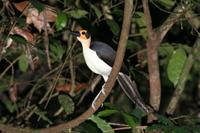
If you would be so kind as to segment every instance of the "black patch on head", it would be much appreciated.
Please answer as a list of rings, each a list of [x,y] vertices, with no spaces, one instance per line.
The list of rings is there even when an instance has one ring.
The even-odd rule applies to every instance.
[[[91,37],[89,36],[91,36],[89,32],[85,32],[85,35],[87,39]]]

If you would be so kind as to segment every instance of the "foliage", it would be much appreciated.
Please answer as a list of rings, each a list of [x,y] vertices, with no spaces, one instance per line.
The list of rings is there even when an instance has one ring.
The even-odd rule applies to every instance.
[[[102,85],[101,81],[95,88],[94,93],[88,93],[89,86],[94,78],[94,74],[86,67],[82,54],[81,46],[77,43],[76,39],[71,36],[69,30],[78,30],[82,28],[90,31],[93,38],[107,43],[116,49],[120,34],[123,17],[123,7],[124,1],[117,0],[113,1],[104,0],[100,1],[85,0],[81,1],[77,0],[62,0],[44,1],[40,0],[20,1],[0,1],[0,38],[0,108],[0,123],[30,128],[42,128],[47,127],[68,121],[76,117],[86,110],[91,104],[98,90]],[[185,92],[182,96],[181,100],[173,117],[165,116],[164,113],[157,115],[158,120],[153,122],[147,126],[147,129],[140,129],[140,126],[146,125],[146,114],[132,104],[116,85],[107,101],[100,110],[81,125],[73,129],[82,132],[112,132],[110,133],[123,131],[128,133],[132,130],[139,129],[140,133],[144,130],[162,131],[166,133],[183,133],[190,132],[195,133],[200,131],[198,116],[199,102],[200,66],[199,51],[197,55],[193,55],[194,61],[193,67],[190,73],[187,77],[188,81],[185,87]],[[170,30],[166,36],[158,49],[159,53],[159,59],[160,75],[162,86],[162,103],[160,110],[164,112],[170,100],[171,95],[179,82],[184,67],[187,59],[193,52],[193,47],[199,35],[198,31],[188,18],[182,16]],[[124,61],[127,66],[131,77],[135,80],[140,91],[145,101],[148,101],[149,91],[147,61],[147,55],[146,42],[148,38],[145,15],[142,9],[142,2],[135,0],[135,10],[133,13],[132,21],[127,46],[126,55]],[[196,19],[199,20],[199,4],[198,0],[177,1],[173,0],[149,0],[153,28],[157,29],[170,14],[177,14],[173,9],[180,5],[188,5],[187,10],[192,10]],[[198,26],[200,21],[196,21],[195,25]]]
[[[181,73],[182,71],[187,57],[185,52],[182,48],[178,48],[180,49],[175,50],[172,55],[172,56],[169,61],[169,63],[167,69],[169,79],[174,85],[175,86],[177,85],[179,78],[181,75]]]

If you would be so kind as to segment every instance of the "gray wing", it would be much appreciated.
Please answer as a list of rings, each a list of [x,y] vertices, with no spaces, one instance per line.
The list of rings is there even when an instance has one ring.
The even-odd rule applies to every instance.
[[[97,41],[94,42],[93,41],[90,47],[92,50],[96,51],[97,55],[106,63],[110,66],[112,67],[113,66],[116,55],[116,53],[114,49],[112,47],[105,43]],[[128,74],[128,70],[124,63],[123,63],[122,67],[120,71],[124,73]]]

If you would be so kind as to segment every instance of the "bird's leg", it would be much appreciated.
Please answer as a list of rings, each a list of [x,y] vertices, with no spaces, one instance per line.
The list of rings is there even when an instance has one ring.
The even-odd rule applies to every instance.
[[[101,93],[104,95],[105,95],[104,86],[106,85],[104,84],[103,83],[102,88],[95,98],[94,99],[92,103],[92,107],[95,111],[96,110],[95,105],[96,102]],[[103,107],[103,104],[102,105]]]

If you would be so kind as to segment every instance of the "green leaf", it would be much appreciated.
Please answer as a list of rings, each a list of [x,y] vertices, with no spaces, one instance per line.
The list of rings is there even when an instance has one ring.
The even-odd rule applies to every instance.
[[[102,14],[100,10],[95,6],[92,4],[91,3],[91,8],[95,11],[95,15],[96,13],[98,20],[102,15]]]
[[[122,115],[124,119],[124,120],[129,126],[133,128],[139,125],[138,120],[137,120],[132,116],[127,113],[124,113],[123,111]]]
[[[172,8],[176,2],[176,0],[156,0],[156,2],[157,2],[163,6],[167,9],[168,9],[168,10]]]
[[[164,43],[164,45],[163,43],[159,49],[159,54],[162,56],[171,56],[172,55],[174,50],[173,46],[168,43]]]
[[[97,124],[97,127],[104,133],[114,133],[114,131],[110,125],[104,120],[100,118],[97,116],[92,115],[89,119],[90,120]]]
[[[144,17],[144,13],[139,11],[137,12],[135,12],[134,16],[133,21],[137,21],[135,22],[137,23],[139,27],[146,27],[146,23]]]
[[[127,43],[126,47],[127,49],[132,51],[136,51],[140,49],[141,45],[139,45],[136,41],[128,40]]]
[[[173,129],[172,133],[190,133],[190,130],[186,129],[188,128],[182,127],[175,127],[177,128]]]
[[[67,23],[68,23],[68,19],[67,14],[66,14],[62,12],[61,12],[59,13],[58,13],[55,24],[56,26],[57,31],[61,30],[66,27]]]
[[[113,110],[118,110],[117,106],[108,102],[105,102],[104,105],[105,107]]]
[[[145,116],[146,116],[146,112],[145,114],[140,108],[136,107],[137,108],[134,108],[133,112],[130,114],[132,114],[137,118],[140,120]]]
[[[17,109],[17,104],[11,102],[9,99],[5,98],[2,100],[2,101],[6,108],[6,110],[7,108],[9,112],[12,113],[16,111]]]
[[[30,0],[31,4],[40,12],[44,10],[44,5],[37,0]]]
[[[147,39],[147,34],[146,23],[144,17],[144,13],[142,12],[136,12],[132,20],[133,22],[137,22],[135,23],[137,24],[139,28],[139,33],[144,37],[142,38]]]
[[[109,116],[113,114],[119,113],[119,111],[111,109],[106,109],[108,110],[105,110],[98,112],[97,116],[100,117],[105,117]]]
[[[8,82],[1,82],[0,87],[0,93],[2,93],[2,92],[7,90],[9,87],[9,86]],[[5,81],[5,78],[4,79]]]
[[[24,54],[20,56],[18,62],[19,69],[23,72],[26,72],[28,68],[28,59],[26,55]]]
[[[27,42],[24,38],[18,35],[12,35],[9,37],[12,37],[10,38],[14,40],[12,41],[14,41],[21,44],[26,44]]]
[[[186,60],[187,58],[185,51],[181,48],[180,48],[176,50],[175,50],[172,55],[169,61],[169,63],[167,67],[167,72],[169,80],[175,85],[173,86],[176,86],[180,77],[182,71]]]
[[[50,49],[52,52],[51,51],[51,56],[52,56],[54,61],[60,61],[62,58],[66,50],[67,49],[59,44],[55,43],[55,44],[50,45]]]
[[[167,125],[172,127],[173,125],[174,127],[174,124],[171,120],[166,117],[162,115],[156,114],[157,119],[158,117],[158,122],[164,125]]]
[[[108,20],[106,21],[112,32],[115,36],[119,36],[120,30],[120,28],[118,24],[113,20]]]
[[[49,123],[49,124],[53,124],[51,120],[45,115],[48,113],[37,108],[37,109],[33,112],[37,115],[43,120]]]
[[[74,103],[71,98],[67,95],[62,94],[61,96],[60,94],[58,98],[59,102],[64,109],[64,110],[67,115],[73,113],[74,109],[75,108]]]
[[[174,50],[173,46],[168,43],[164,43],[160,45],[162,46],[160,47],[159,48],[159,56],[161,57],[160,60],[160,65],[166,67],[167,67],[167,63],[168,64],[171,57],[174,51]]]
[[[79,19],[84,17],[89,13],[87,11],[79,9],[74,9],[76,10],[69,11],[68,14],[72,17],[76,19]]]
[[[172,127],[166,126],[168,125],[158,124],[153,124],[149,126],[148,126],[146,130],[147,132],[151,132],[162,131],[165,133],[171,133],[172,131]]]

